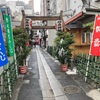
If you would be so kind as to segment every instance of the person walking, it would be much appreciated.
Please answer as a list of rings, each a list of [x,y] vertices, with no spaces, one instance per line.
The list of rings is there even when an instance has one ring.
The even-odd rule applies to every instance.
[[[33,45],[35,49],[36,47],[36,41],[33,37],[32,42]]]
[[[38,37],[38,46],[39,44],[41,48],[41,39],[42,33],[41,35],[40,29],[37,33]]]

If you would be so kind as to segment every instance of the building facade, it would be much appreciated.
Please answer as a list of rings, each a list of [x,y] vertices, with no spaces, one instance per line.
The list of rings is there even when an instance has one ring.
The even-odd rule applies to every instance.
[[[59,16],[60,15],[60,11],[63,10],[65,10],[65,0],[63,0],[63,2],[60,0],[41,0],[41,15],[50,16]],[[56,30],[54,29],[49,29],[48,32],[48,46],[53,46],[54,44],[54,40],[56,36]],[[47,24],[49,26],[55,26],[56,21],[48,21]]]
[[[46,16],[46,0],[40,0],[40,9],[41,7],[40,12],[41,17],[42,16]]]
[[[6,0],[0,0],[0,5],[5,4],[6,4]]]
[[[76,43],[75,43],[74,47],[76,50],[77,51],[77,50],[81,53],[89,54],[87,53],[89,53],[91,36],[93,30],[89,30],[88,27],[84,27],[84,25],[90,22],[94,22],[95,16],[96,14],[100,13],[100,12],[99,8],[100,10],[99,4],[100,6],[100,1],[98,0],[63,0],[63,3],[61,0],[40,0],[42,1],[42,12],[43,14],[43,10],[45,14],[45,15],[50,16],[60,15],[60,11],[63,10],[63,17],[65,24],[66,29],[70,29],[71,30],[67,30],[75,35],[75,39]],[[48,38],[48,44],[49,46],[53,46],[54,44],[54,40],[56,36],[56,30],[48,30],[49,33]],[[55,23],[55,21],[48,21],[48,25],[54,25]],[[45,6],[44,6],[43,5],[44,1],[45,1]],[[77,52],[73,52],[75,53],[73,54],[77,54]],[[85,34],[88,33],[90,34]],[[50,14],[49,12],[50,10]],[[43,7],[44,7],[46,7],[44,8]],[[44,10],[43,9],[44,9],[46,9]],[[90,32],[87,32],[88,31]]]
[[[97,5],[100,5],[100,1],[90,0],[84,0],[86,1],[82,0],[67,0],[66,4],[67,3],[68,4],[66,8],[68,9],[66,10],[71,9],[73,11],[71,16],[65,16],[67,20],[65,22],[66,28],[67,26],[70,30],[68,31],[71,32],[73,34],[74,34],[75,43],[73,47],[74,47],[75,51],[74,50],[73,55],[77,55],[78,53],[89,54],[90,44],[92,36],[93,30],[92,28],[91,30],[89,25],[85,27],[84,26],[88,23],[94,22],[95,16],[95,15],[100,13],[99,6]]]
[[[25,14],[30,15],[34,14],[33,13],[32,8],[29,4],[26,4],[22,1],[9,1],[6,3],[9,8],[10,6],[10,8],[12,12],[13,20],[16,21],[21,21],[22,19],[22,10],[26,11],[25,12]]]
[[[29,4],[32,8],[32,12],[34,13],[34,0],[30,0],[29,3]]]

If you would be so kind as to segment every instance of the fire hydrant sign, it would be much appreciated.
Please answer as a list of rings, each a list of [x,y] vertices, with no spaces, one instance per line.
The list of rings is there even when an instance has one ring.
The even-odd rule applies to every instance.
[[[94,30],[93,31],[92,42],[91,40],[92,43],[91,44],[90,55],[96,56],[100,56],[100,15],[97,15],[95,19]]]
[[[14,43],[12,31],[11,21],[10,16],[6,15],[4,15],[4,18],[6,30],[6,36],[8,44],[9,56],[13,56],[14,54]]]
[[[5,47],[4,42],[3,36],[2,33],[1,23],[0,26],[0,67],[3,66],[8,63],[8,60]]]

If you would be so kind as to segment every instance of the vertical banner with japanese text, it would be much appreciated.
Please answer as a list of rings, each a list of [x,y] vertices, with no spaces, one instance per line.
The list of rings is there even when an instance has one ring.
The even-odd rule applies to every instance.
[[[90,55],[96,56],[100,56],[100,15],[96,15],[94,26],[93,34],[92,38],[90,51]]]
[[[0,67],[3,66],[8,63],[8,58],[6,52],[4,41],[2,33],[2,28],[0,23]]]
[[[14,43],[12,29],[10,16],[6,15],[4,15],[4,19],[6,30],[6,35],[8,46],[9,56],[13,56],[14,54]]]

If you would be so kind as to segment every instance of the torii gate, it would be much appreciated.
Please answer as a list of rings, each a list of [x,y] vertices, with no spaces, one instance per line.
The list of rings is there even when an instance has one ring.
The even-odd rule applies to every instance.
[[[24,19],[26,18],[30,18],[32,21],[35,20],[50,21],[62,20],[62,23],[63,31],[66,31],[65,22],[64,24],[63,15],[63,11],[60,12],[60,16],[26,16],[24,12],[24,10],[22,11],[23,19],[22,17],[21,27],[24,28]],[[56,25],[52,26],[32,26],[32,29],[56,29]],[[46,39],[45,41],[45,49],[46,47]]]
[[[62,20],[62,22],[63,26],[62,24],[64,31],[66,30],[63,18],[63,11],[60,12],[60,16],[29,16],[25,15],[24,10],[22,10],[22,14],[23,16],[21,24],[21,27],[24,28],[24,19],[26,18],[30,18],[32,21],[35,20],[50,21]],[[56,29],[55,25],[53,26],[32,26],[32,29]]]

